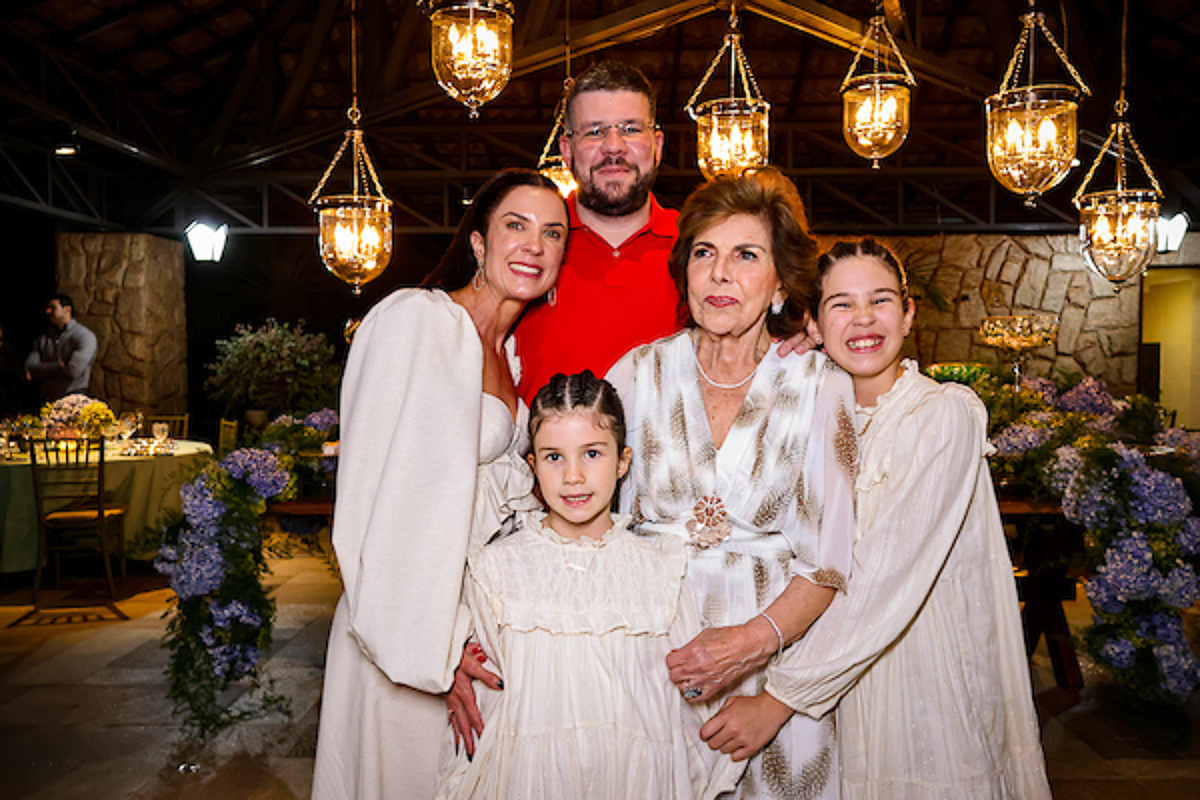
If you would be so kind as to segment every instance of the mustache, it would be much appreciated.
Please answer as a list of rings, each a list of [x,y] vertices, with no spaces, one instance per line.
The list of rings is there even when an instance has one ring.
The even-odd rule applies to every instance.
[[[607,156],[600,162],[592,167],[590,171],[595,172],[609,166],[618,166],[635,171],[639,171],[630,161],[618,156]]]

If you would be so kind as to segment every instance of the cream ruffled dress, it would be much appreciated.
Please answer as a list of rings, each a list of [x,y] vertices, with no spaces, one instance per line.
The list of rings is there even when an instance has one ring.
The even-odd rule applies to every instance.
[[[601,539],[566,540],[544,524],[541,512],[519,516],[519,529],[470,557],[467,591],[477,638],[506,683],[499,693],[477,684],[485,726],[472,762],[446,746],[438,798],[555,798],[692,800],[732,789],[742,770],[725,756],[711,751],[699,738],[697,731],[712,709],[687,705],[669,679],[664,660],[670,650],[688,641],[700,628],[696,611],[681,587],[686,561],[683,542],[674,537],[639,538],[628,529],[628,517],[617,517],[614,527]]]

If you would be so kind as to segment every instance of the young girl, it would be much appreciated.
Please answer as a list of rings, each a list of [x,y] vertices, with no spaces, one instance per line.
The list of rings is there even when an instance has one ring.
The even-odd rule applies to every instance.
[[[613,495],[630,462],[621,403],[611,385],[586,372],[568,377],[559,373],[536,395],[530,413],[531,463],[548,511],[520,515],[517,530],[470,557],[467,593],[477,639],[504,680],[502,692],[478,683],[479,705],[486,724],[472,758],[447,747],[438,794],[442,798],[659,798],[681,800],[711,796],[734,787],[741,770],[727,758],[708,749],[698,737],[703,711],[685,703],[667,675],[664,658],[699,630],[698,616],[680,587],[686,561],[682,542],[674,537],[647,539],[632,534],[628,517],[609,514]]]
[[[845,594],[836,597],[802,642],[769,669],[767,691],[756,710],[745,698],[718,713],[705,727],[711,743],[725,748],[740,736],[744,719],[785,716],[794,710],[817,718],[836,706],[844,798],[1049,798],[1010,561],[988,469],[985,407],[969,389],[953,384],[941,385],[920,374],[916,362],[901,360],[902,345],[912,326],[914,310],[902,268],[887,249],[868,239],[836,245],[818,261],[819,298],[809,330],[854,380],[861,462],[856,484],[857,532],[853,567]]]

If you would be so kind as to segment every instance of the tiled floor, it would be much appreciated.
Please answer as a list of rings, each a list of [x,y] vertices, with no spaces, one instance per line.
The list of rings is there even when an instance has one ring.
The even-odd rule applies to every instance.
[[[158,643],[165,630],[164,610],[171,593],[151,574],[130,578],[131,597],[118,603],[129,621],[101,621],[95,608],[84,614],[43,614],[8,628],[30,610],[27,587],[14,587],[0,598],[0,798],[207,798],[264,800],[308,796],[326,635],[339,588],[325,561],[309,553],[270,561],[279,615],[267,667],[279,690],[291,697],[292,718],[280,715],[235,726],[202,748],[182,742],[165,695],[165,652]],[[1034,658],[1035,682],[1043,724],[1043,738],[1055,796],[1067,800],[1200,798],[1200,741],[1148,735],[1122,721],[1101,673],[1084,665],[1087,688],[1079,697],[1053,687],[1048,659],[1041,652]],[[1086,622],[1090,612],[1083,600],[1067,604],[1072,626]],[[1193,703],[1191,720],[1200,716]]]

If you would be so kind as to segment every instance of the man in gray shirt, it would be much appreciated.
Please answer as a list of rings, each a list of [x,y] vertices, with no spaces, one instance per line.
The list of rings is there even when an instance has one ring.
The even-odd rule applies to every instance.
[[[68,295],[56,294],[49,299],[45,311],[51,330],[35,340],[33,349],[25,361],[26,379],[41,381],[41,395],[49,402],[71,393],[85,393],[89,387],[91,367],[97,353],[97,339],[93,332],[73,319],[73,303]]]

